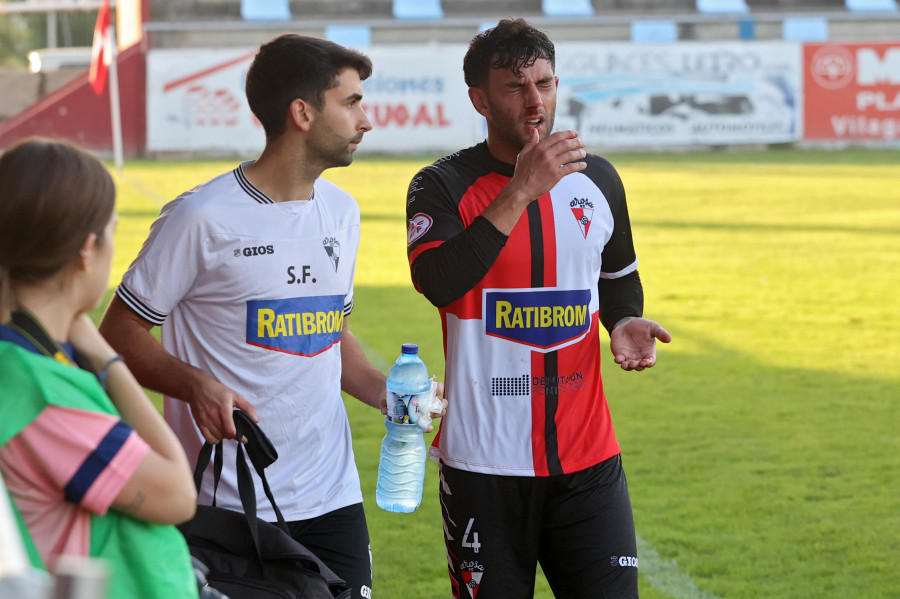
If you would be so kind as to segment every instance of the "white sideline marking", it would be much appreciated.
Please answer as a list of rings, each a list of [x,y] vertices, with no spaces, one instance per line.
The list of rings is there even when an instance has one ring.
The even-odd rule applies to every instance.
[[[639,561],[639,570],[653,588],[674,599],[720,599],[715,595],[698,589],[688,574],[679,571],[677,564],[673,561],[662,559],[649,542],[645,541],[640,535],[636,535]]]
[[[355,336],[361,348],[368,358],[372,365],[383,372],[389,371],[393,364],[382,356],[373,348],[364,341],[360,336]]]

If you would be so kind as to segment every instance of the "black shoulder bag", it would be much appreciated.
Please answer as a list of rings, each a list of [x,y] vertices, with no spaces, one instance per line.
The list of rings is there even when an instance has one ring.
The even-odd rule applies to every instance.
[[[238,438],[247,437],[247,444],[238,443],[236,460],[237,482],[244,514],[215,506],[198,506],[195,517],[178,527],[186,539],[191,555],[208,567],[206,578],[210,586],[235,599],[269,599],[273,598],[300,599],[348,599],[352,594],[344,582],[309,550],[291,537],[281,512],[274,499],[263,470],[277,459],[277,452],[269,439],[249,417],[239,410],[234,410],[234,418]],[[223,449],[221,444],[213,445],[205,443],[198,457],[194,473],[196,486],[199,493],[203,475],[214,447],[214,495],[221,475]],[[277,518],[277,524],[273,525],[256,517],[256,495],[251,473],[245,458],[245,447]]]

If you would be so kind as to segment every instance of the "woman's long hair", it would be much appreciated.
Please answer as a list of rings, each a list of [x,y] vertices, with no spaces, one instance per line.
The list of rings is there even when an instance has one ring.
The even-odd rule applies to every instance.
[[[50,277],[75,259],[89,234],[96,233],[99,244],[103,242],[104,229],[112,216],[115,200],[115,186],[109,173],[100,161],[89,153],[67,142],[31,137],[15,145],[0,156],[0,322],[7,322],[12,307],[11,283],[15,281],[34,282]]]

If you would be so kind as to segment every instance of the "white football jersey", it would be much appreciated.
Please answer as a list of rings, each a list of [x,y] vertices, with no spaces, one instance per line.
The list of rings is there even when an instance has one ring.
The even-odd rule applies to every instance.
[[[162,346],[178,358],[206,372],[239,393],[256,407],[260,426],[277,448],[279,459],[265,470],[276,500],[287,520],[308,519],[363,500],[352,449],[350,430],[340,390],[341,366],[340,343],[343,320],[353,307],[353,279],[360,232],[360,210],[354,199],[329,181],[317,179],[311,200],[276,203],[252,185],[242,173],[246,163],[180,196],[163,208],[140,252],[124,276],[116,294],[141,317],[161,327]],[[165,396],[165,418],[181,440],[193,464],[204,441],[185,402]],[[227,441],[223,477],[216,494],[216,505],[241,511],[234,466],[235,441]],[[276,518],[257,480],[258,516],[271,522]],[[211,465],[200,495],[200,504],[212,503]]]

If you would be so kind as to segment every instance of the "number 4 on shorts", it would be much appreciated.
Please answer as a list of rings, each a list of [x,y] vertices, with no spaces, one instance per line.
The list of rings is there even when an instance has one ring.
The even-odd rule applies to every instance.
[[[474,518],[470,518],[467,525],[461,544],[463,548],[471,548],[474,553],[478,553],[481,546],[478,539],[479,537],[478,532],[471,533],[471,530],[474,522]],[[472,535],[472,542],[469,541],[470,532]]]

